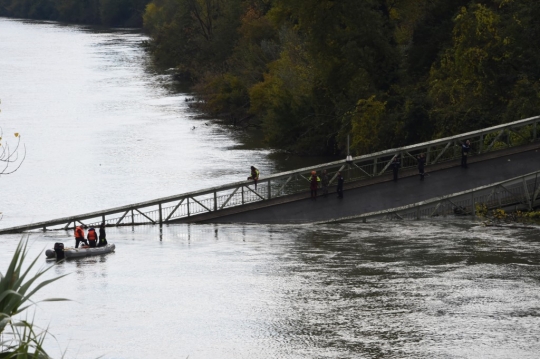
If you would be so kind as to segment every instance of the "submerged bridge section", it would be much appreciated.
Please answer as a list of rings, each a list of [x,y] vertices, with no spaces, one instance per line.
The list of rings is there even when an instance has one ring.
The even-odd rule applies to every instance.
[[[360,221],[365,223],[369,220],[413,220],[443,216],[472,216],[485,214],[492,209],[500,209],[529,211],[540,204],[540,171],[488,185],[419,202],[395,208],[334,219],[329,221],[323,221],[318,223],[349,222]]]
[[[42,229],[69,229],[79,223],[96,226],[103,222],[108,226],[130,226],[148,224],[219,222],[290,223],[325,221],[358,216],[413,204],[420,201],[455,193],[525,175],[540,169],[538,151],[540,144],[536,133],[540,116],[437,140],[356,157],[349,161],[342,160],[273,175],[260,179],[256,189],[252,181],[244,181],[134,204],[15,227],[0,229],[0,234]],[[346,180],[345,199],[341,201],[331,196],[310,202],[308,191],[310,173],[314,170],[320,173],[324,168],[328,171],[333,186],[338,171],[342,172]],[[470,169],[457,168],[461,154],[461,143],[467,139],[471,141]],[[426,157],[426,170],[432,174],[420,184],[416,172],[416,156],[423,152]],[[401,157],[400,181],[392,182],[390,165],[394,156]],[[536,195],[531,203],[535,203]]]
[[[539,204],[540,169],[540,149],[533,150],[501,156],[470,163],[469,168],[465,169],[458,166],[436,169],[427,167],[428,175],[422,182],[417,171],[409,171],[395,183],[389,177],[387,181],[372,183],[367,181],[352,183],[342,199],[338,199],[335,194],[319,198],[315,201],[308,198],[280,205],[246,211],[207,221],[212,222],[259,223],[263,224],[280,223],[318,223],[325,222],[367,220],[386,218],[401,219],[413,219],[447,215],[452,213],[474,215],[478,205],[493,208],[531,209]]]

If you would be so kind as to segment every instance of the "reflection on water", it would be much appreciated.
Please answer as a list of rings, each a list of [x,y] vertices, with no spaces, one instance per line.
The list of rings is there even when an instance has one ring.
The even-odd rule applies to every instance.
[[[316,226],[188,225],[144,227],[111,229],[109,239],[118,246],[115,254],[69,261],[56,266],[52,275],[71,274],[42,293],[42,297],[68,297],[75,302],[41,304],[37,318],[44,324],[49,324],[61,347],[68,350],[68,357],[93,358],[103,354],[105,358],[189,357],[194,358],[498,358],[535,358],[540,347],[537,328],[540,323],[539,290],[539,244],[537,230],[486,228],[469,221],[443,220],[434,222],[345,224]],[[72,246],[71,236],[52,232],[32,235],[32,256],[58,240]],[[14,246],[18,236],[0,236],[0,245],[10,250],[0,253],[0,262],[4,263]],[[88,340],[90,334],[99,344]]]

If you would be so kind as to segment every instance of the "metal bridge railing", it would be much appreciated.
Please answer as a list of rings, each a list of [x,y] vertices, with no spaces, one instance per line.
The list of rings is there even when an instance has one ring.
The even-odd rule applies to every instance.
[[[375,220],[393,220],[397,219],[404,220],[414,220],[453,215],[470,215],[475,216],[480,208],[487,210],[499,208],[512,208],[516,210],[531,210],[540,203],[540,170],[532,173],[489,185],[420,202],[396,208],[326,221],[317,222],[316,224],[342,222],[365,222]]]
[[[425,154],[426,164],[431,165],[454,160],[461,157],[461,143],[468,139],[471,143],[471,155],[480,154],[531,143],[537,141],[537,127],[540,116],[527,119],[405,147],[391,149],[371,154],[355,157],[349,162],[342,160],[259,178],[260,179],[256,190],[252,181],[243,181],[211,188],[110,209],[5,229],[0,229],[0,233],[17,232],[35,229],[42,229],[59,227],[67,229],[78,223],[94,225],[104,222],[110,226],[165,223],[203,213],[216,212],[226,209],[307,191],[311,171],[315,171],[319,174],[326,169],[333,185],[338,170],[342,172],[348,182],[382,176],[392,171],[390,165],[395,155],[401,157],[401,169],[413,168],[417,165],[416,156],[421,153]]]

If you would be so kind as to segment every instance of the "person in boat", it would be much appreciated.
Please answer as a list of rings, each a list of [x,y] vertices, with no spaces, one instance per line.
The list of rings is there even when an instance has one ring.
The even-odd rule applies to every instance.
[[[77,248],[79,247],[79,243],[82,242],[88,245],[88,243],[86,239],[85,240],[84,226],[81,224],[75,228],[74,236],[75,236],[76,243],[75,248]]]
[[[95,228],[91,227],[88,231],[87,237],[89,244],[90,247],[92,248],[96,247],[98,236],[96,232]]]
[[[105,228],[105,223],[102,223],[99,228],[99,241],[97,245],[99,247],[106,246],[107,244]]]

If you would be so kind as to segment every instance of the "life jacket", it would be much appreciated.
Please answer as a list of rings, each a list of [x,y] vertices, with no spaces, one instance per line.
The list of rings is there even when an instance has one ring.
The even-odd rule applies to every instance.
[[[75,238],[84,238],[84,231],[81,226],[77,226],[74,233]]]
[[[97,234],[94,228],[90,228],[88,232],[88,240],[97,240]]]

